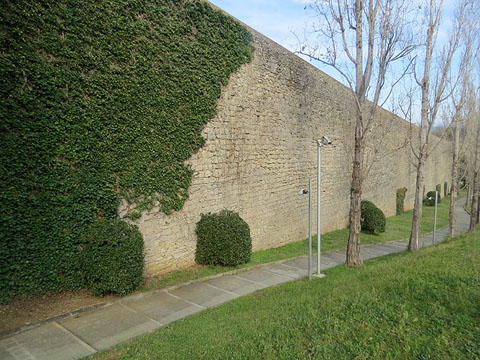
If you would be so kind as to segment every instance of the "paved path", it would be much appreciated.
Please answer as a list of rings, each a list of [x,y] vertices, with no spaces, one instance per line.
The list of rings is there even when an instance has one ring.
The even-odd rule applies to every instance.
[[[130,296],[103,307],[73,316],[49,322],[0,340],[0,359],[9,360],[46,359],[50,360],[61,359],[77,359],[112,347],[120,343],[149,332],[190,315],[264,288],[298,279],[307,276],[307,257],[303,256],[272,264],[268,264],[232,274],[228,274],[204,281],[195,281],[187,285]],[[407,240],[361,246],[362,259],[367,259],[406,250]],[[322,270],[345,263],[345,250],[329,252],[322,255]],[[463,207],[464,201],[459,201],[457,208],[457,234],[468,231],[469,218]],[[436,236],[437,241],[442,241],[447,237],[448,227],[437,231]],[[432,245],[432,233],[421,237],[421,246]]]

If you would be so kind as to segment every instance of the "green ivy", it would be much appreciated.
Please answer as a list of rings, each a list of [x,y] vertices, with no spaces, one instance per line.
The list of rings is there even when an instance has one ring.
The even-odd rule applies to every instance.
[[[181,209],[187,198],[193,171],[184,162],[203,145],[202,128],[216,113],[215,104],[230,74],[253,57],[252,35],[242,26],[204,2],[181,0],[149,1],[145,0],[85,1],[64,0],[54,1],[8,0],[0,4],[0,114],[1,122],[0,213],[2,218],[0,236],[0,300],[5,301],[15,296],[83,287],[78,262],[78,240],[96,218],[115,218],[120,200],[125,198],[131,205],[131,216],[136,219],[142,211],[157,205],[165,213]]]

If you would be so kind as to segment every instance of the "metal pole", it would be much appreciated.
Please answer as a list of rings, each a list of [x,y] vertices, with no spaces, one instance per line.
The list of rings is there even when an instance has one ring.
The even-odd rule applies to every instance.
[[[435,191],[435,204],[434,219],[434,223],[433,240],[433,244],[435,244],[436,225],[437,221],[437,211],[438,193],[439,192]]]
[[[317,140],[317,276],[320,276],[321,272],[321,142]]]
[[[308,213],[309,219],[309,226],[308,233],[309,245],[308,266],[308,276],[310,280],[312,277],[312,180],[313,179],[309,178],[309,215]]]

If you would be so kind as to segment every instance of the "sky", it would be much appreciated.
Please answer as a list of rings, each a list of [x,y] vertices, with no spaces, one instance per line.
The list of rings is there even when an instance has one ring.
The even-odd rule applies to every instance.
[[[293,52],[298,49],[299,45],[296,35],[301,37],[312,18],[312,14],[307,12],[306,7],[312,1],[308,0],[208,0],[212,3],[251,27],[289,50]],[[343,83],[343,80],[334,69],[316,63],[312,63],[323,71]]]
[[[310,0],[209,0],[209,1],[243,22],[278,43],[291,51],[296,51],[298,43],[294,34],[302,35],[308,23],[312,21],[313,17],[312,13],[305,10],[306,6],[313,1]],[[453,9],[456,0],[444,0],[444,18],[448,21]],[[420,5],[424,0],[411,0],[413,3],[418,2]]]
[[[309,0],[209,0],[214,4],[253,28],[263,34],[290,50],[294,50],[296,43],[295,37],[293,36],[292,31],[299,33],[302,32],[308,17],[304,9]]]
[[[299,48],[299,45],[295,34],[301,38],[310,23],[314,20],[312,12],[305,9],[312,0],[211,0],[209,1],[251,27],[293,52]],[[451,18],[452,10],[457,0],[444,0],[444,23],[448,24]],[[339,81],[345,83],[343,79],[338,72],[330,67],[314,62],[312,64],[320,68],[320,69]],[[447,37],[449,32],[441,29],[439,36],[440,42],[442,37]],[[424,0],[408,0],[414,3],[421,5]]]

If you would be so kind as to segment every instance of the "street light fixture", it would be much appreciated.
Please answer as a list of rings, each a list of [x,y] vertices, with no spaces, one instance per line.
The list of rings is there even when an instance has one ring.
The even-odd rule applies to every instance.
[[[325,275],[321,273],[321,146],[327,146],[331,145],[333,141],[327,136],[323,136],[321,140],[317,140],[317,272],[316,277],[324,277]]]

